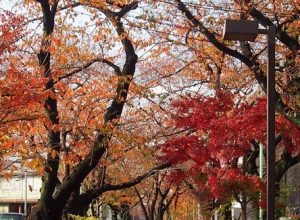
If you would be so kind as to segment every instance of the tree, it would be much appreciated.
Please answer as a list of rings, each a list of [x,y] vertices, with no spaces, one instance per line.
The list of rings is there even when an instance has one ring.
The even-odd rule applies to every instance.
[[[114,178],[118,166],[122,167],[122,161],[128,161],[127,152],[144,152],[153,155],[161,143],[178,132],[174,130],[167,118],[173,116],[168,106],[170,100],[180,97],[187,92],[193,94],[214,88],[231,89],[246,96],[258,91],[253,77],[265,88],[264,62],[258,62],[257,56],[264,55],[263,46],[255,48],[254,53],[249,53],[248,45],[242,45],[243,51],[237,52],[226,42],[221,42],[215,29],[223,23],[209,9],[197,4],[178,1],[113,1],[28,0],[16,3],[17,13],[21,14],[22,37],[14,44],[15,48],[4,55],[9,55],[8,63],[14,68],[11,77],[2,81],[4,86],[8,81],[13,82],[8,90],[18,89],[14,96],[22,107],[10,120],[18,122],[16,126],[11,123],[1,127],[11,142],[5,155],[18,153],[24,164],[36,169],[44,175],[42,196],[36,209],[31,212],[31,219],[60,219],[64,209],[78,191],[81,183],[93,186],[80,196],[93,191],[90,201],[101,195],[101,186],[113,186],[131,182],[152,171],[153,167],[143,166],[143,171],[130,179]],[[286,6],[289,1],[284,1],[266,14],[278,17],[277,31],[278,37],[283,43],[279,48],[290,63],[283,76],[283,81],[278,84],[278,110],[297,126],[299,117],[297,111],[297,82],[295,74],[298,62],[297,47],[297,3],[290,7]],[[254,9],[264,12],[270,7],[261,8],[246,2],[236,2],[230,9],[253,14],[263,22],[269,21]],[[298,160],[286,151],[280,170],[283,172]],[[98,177],[105,173],[108,181],[104,183],[92,177],[96,172]],[[10,107],[3,105],[0,114],[5,114]],[[280,7],[284,7],[289,14],[285,15],[280,12]],[[241,65],[233,57],[240,59],[245,65]],[[111,183],[110,179],[119,180]],[[156,166],[155,161],[150,164]]]
[[[134,188],[135,192],[138,197],[139,201],[139,206],[140,204],[145,219],[150,220],[156,219],[160,220],[164,219],[164,216],[171,213],[170,207],[173,202],[179,199],[177,198],[185,191],[181,185],[176,185],[171,181],[167,181],[166,172],[161,174],[157,174],[153,177],[153,181],[150,182],[150,189],[147,187],[142,189],[138,189],[138,186]]]
[[[55,87],[56,82],[52,75],[50,59],[51,53],[51,42],[52,44],[51,36],[53,33],[55,20],[54,20],[58,5],[58,1],[51,4],[47,1],[39,1],[43,12],[43,23],[44,21],[43,31],[42,46],[38,55],[40,67],[48,81],[45,88],[52,91],[53,95],[47,98],[44,105],[50,124],[47,128],[49,148],[56,154],[49,153],[47,158],[42,190],[42,195],[36,210],[32,210],[30,217],[32,219],[60,219],[62,214],[63,209],[67,203],[72,193],[76,191],[80,186],[80,184],[89,173],[94,169],[105,152],[111,139],[111,132],[117,124],[127,97],[129,86],[135,72],[135,66],[137,61],[137,57],[132,43],[122,24],[121,19],[128,12],[136,8],[137,3],[133,2],[125,6],[120,7],[119,11],[115,12],[108,8],[98,4],[88,4],[86,5],[92,7],[101,12],[110,20],[120,38],[125,54],[125,61],[122,69],[118,67],[108,60],[104,59],[96,60],[107,64],[114,69],[117,79],[114,97],[110,105],[105,112],[103,120],[103,128],[92,131],[94,136],[90,141],[92,145],[90,151],[85,157],[66,177],[59,185],[56,190],[59,162],[59,155],[62,149],[60,134],[61,128],[59,124],[58,96]],[[66,77],[66,75],[56,76],[58,79]],[[101,190],[101,189],[93,189],[93,192]],[[125,187],[121,185],[115,188]],[[87,192],[84,196],[90,195]],[[135,181],[140,181],[140,177]],[[100,192],[95,196],[100,196]]]
[[[104,5],[81,3],[68,4],[71,2],[47,1],[27,1],[22,5],[27,11],[27,19],[20,21],[27,32],[16,48],[23,56],[23,60],[10,64],[18,65],[18,69],[27,69],[26,74],[20,75],[31,83],[26,87],[30,92],[33,104],[21,95],[24,90],[19,91],[15,96],[19,98],[28,109],[36,110],[37,118],[30,110],[29,115],[33,122],[27,123],[22,107],[22,117],[15,119],[21,125],[16,129],[12,130],[15,140],[18,133],[20,141],[14,140],[13,145],[19,145],[18,153],[26,165],[39,170],[43,177],[42,195],[37,206],[31,212],[28,218],[35,219],[60,219],[66,204],[70,204],[72,200],[68,201],[77,191],[90,172],[96,167],[107,152],[111,142],[117,142],[121,140],[117,135],[120,118],[126,100],[137,62],[137,58],[132,41],[125,30],[122,19],[130,11],[137,7],[137,3],[133,2],[127,5],[108,3]],[[85,53],[79,53],[85,46],[84,41],[89,39],[81,39],[71,32],[71,28],[62,22],[63,15],[58,14],[67,9],[66,19],[71,19],[74,7],[85,7],[87,11],[91,9],[91,15],[99,14],[100,23],[104,21],[103,26],[110,25],[109,33],[115,30],[117,36],[110,43],[119,39],[123,49],[124,64],[122,68],[113,63],[113,58],[104,58],[104,54],[94,55],[95,51],[89,51]],[[169,165],[163,165],[149,170],[142,174],[124,182],[115,184],[100,182],[98,186],[83,193],[80,198],[89,198],[85,201],[86,205],[106,191],[125,188],[137,184],[147,177]],[[26,26],[42,19],[42,30],[35,32],[32,27]],[[100,38],[107,33],[104,32],[93,36],[96,45]],[[79,56],[77,60],[67,60],[70,55]],[[101,172],[105,172],[107,165],[100,164]],[[33,93],[36,86],[41,95]],[[70,44],[80,40],[79,46]],[[15,71],[11,77],[17,80]],[[104,74],[103,80],[99,76],[99,72]],[[4,106],[2,113],[10,107]],[[10,51],[9,55],[12,57],[16,55]],[[107,65],[110,69],[105,69],[103,65]],[[8,83],[8,79],[4,79],[3,83]],[[42,14],[35,14],[41,9]],[[20,89],[19,84],[15,84],[16,88]],[[63,40],[63,36],[69,38]],[[59,8],[59,3],[63,4]],[[109,18],[110,22],[105,21]],[[8,103],[12,104],[11,99]]]
[[[107,150],[109,143],[112,138],[112,132],[118,123],[128,92],[129,86],[132,80],[137,59],[133,45],[123,26],[121,19],[126,13],[136,8],[137,4],[136,2],[126,5],[115,6],[108,3],[107,6],[79,3],[72,5],[74,7],[81,5],[94,8],[105,15],[112,23],[124,49],[125,59],[122,69],[109,60],[100,57],[90,60],[82,67],[76,68],[72,67],[73,71],[67,73],[59,68],[65,67],[66,58],[65,54],[69,52],[67,47],[63,48],[63,52],[57,51],[62,48],[63,42],[55,35],[54,30],[56,25],[55,16],[62,9],[58,7],[59,1],[50,2],[48,1],[37,1],[42,9],[43,29],[43,33],[40,35],[41,43],[38,54],[38,63],[39,67],[37,72],[41,74],[43,89],[47,91],[45,99],[40,101],[46,113],[42,121],[36,121],[34,125],[35,130],[30,132],[31,143],[35,145],[36,149],[42,149],[43,141],[47,142],[47,156],[40,156],[44,170],[43,185],[41,190],[42,194],[37,207],[31,212],[29,218],[34,219],[60,219],[62,215],[62,211],[72,193],[77,191],[85,177],[95,168],[104,154]],[[87,68],[97,62],[101,62],[106,64],[113,69],[116,75],[111,88],[116,91],[106,95],[112,100],[108,107],[103,115],[103,120],[95,115],[107,107],[100,104],[100,108],[91,104],[94,94],[84,99],[76,98],[78,94],[88,93],[89,87],[84,90],[78,89],[76,94],[71,94],[75,87],[69,87],[63,80]],[[75,118],[78,112],[82,118],[86,112],[76,106],[72,107],[72,103],[80,104],[80,102],[88,103],[90,109],[94,110],[93,114],[89,123],[88,129],[80,127],[81,121],[79,125],[75,125],[76,121]],[[157,169],[155,169],[131,181],[126,182],[125,185],[117,185],[105,184],[104,191],[109,189],[112,185],[114,190],[126,187],[136,184],[149,175],[152,175]],[[58,180],[60,162],[63,150],[65,160],[77,160],[67,164],[69,167],[62,182]],[[89,153],[86,149],[81,153],[79,148],[83,144],[91,148]],[[93,188],[94,198],[100,196],[103,188],[95,194]],[[39,6],[33,2],[29,2],[30,7],[36,8]],[[60,113],[61,107],[66,107],[69,111]],[[39,138],[37,134],[39,132],[48,134]],[[73,103],[65,102],[61,99],[69,100],[73,98]],[[78,150],[69,149],[74,143]],[[119,8],[118,13],[108,8]],[[37,129],[39,123],[45,126]],[[94,124],[99,119],[103,123]],[[41,142],[38,147],[36,142]],[[25,100],[26,104],[31,104]],[[38,98],[35,94],[34,99]]]
[[[246,208],[249,202],[258,202],[259,197],[257,193],[264,192],[263,183],[259,180],[257,170],[256,160],[258,152],[258,143],[266,145],[266,103],[265,99],[259,99],[250,104],[236,104],[237,100],[230,92],[217,91],[213,97],[209,96],[187,97],[172,103],[176,109],[175,124],[176,128],[180,129],[185,131],[185,135],[174,138],[166,142],[162,147],[162,155],[159,157],[164,161],[168,161],[178,168],[175,172],[174,179],[180,178],[189,182],[195,186],[197,190],[201,192],[203,198],[217,199],[223,203],[230,202],[232,198],[241,204],[243,216],[242,214],[243,219],[247,219]],[[295,155],[291,160],[289,166],[291,166],[299,161],[299,131],[298,127],[280,115],[277,115],[276,121],[277,145],[278,151],[281,155],[281,159],[277,160],[276,165],[276,179],[277,185],[288,168],[282,169],[282,163],[286,154]]]

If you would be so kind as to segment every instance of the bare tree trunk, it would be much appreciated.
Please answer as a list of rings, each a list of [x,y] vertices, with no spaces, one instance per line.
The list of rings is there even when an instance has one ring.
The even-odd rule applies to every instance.
[[[242,202],[241,205],[241,219],[243,220],[247,220],[247,203],[246,202]]]

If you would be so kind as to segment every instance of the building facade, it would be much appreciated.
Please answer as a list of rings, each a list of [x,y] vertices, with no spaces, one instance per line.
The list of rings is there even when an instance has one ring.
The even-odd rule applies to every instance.
[[[15,171],[10,179],[7,179],[2,176],[0,178],[0,213],[6,212],[10,212],[25,213],[25,209],[29,209],[32,205],[36,204],[40,196],[40,190],[42,182],[41,178],[38,174],[33,171]]]

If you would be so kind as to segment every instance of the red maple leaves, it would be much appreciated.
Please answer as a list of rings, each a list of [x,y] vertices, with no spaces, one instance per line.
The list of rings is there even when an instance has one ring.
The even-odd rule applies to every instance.
[[[252,195],[263,189],[262,184],[258,177],[248,174],[242,169],[241,158],[245,157],[253,151],[252,141],[258,141],[265,145],[266,143],[266,100],[262,98],[258,99],[252,104],[237,104],[234,95],[228,92],[218,91],[214,97],[201,96],[194,98],[187,98],[174,102],[172,106],[176,109],[175,125],[178,129],[187,130],[184,136],[174,138],[166,142],[162,147],[162,154],[159,159],[170,162],[177,166],[181,171],[176,170],[176,175],[177,181],[181,173],[182,179],[187,178],[192,179],[201,190],[209,191],[210,194],[217,198],[231,195],[241,193]],[[300,132],[298,128],[279,114],[276,118],[276,133],[282,137],[280,145],[285,147],[293,154],[299,154],[300,136]]]
[[[16,16],[12,13],[8,11],[3,11],[0,15],[1,28],[0,39],[0,56],[2,55],[4,51],[12,49],[11,48],[12,44],[16,39],[19,35],[22,29],[22,25],[21,24],[22,18],[18,16]]]
[[[39,111],[41,100],[45,99],[49,91],[44,91],[46,81],[43,77],[39,77],[38,71],[34,72],[32,67],[25,67],[23,56],[15,49],[18,41],[22,36],[23,21],[21,17],[7,11],[1,11],[0,16],[1,27],[0,32],[0,62],[1,66],[0,71],[0,132],[9,129],[13,129],[11,123],[18,123],[25,121],[34,120],[42,114]],[[10,126],[6,125],[10,123]]]

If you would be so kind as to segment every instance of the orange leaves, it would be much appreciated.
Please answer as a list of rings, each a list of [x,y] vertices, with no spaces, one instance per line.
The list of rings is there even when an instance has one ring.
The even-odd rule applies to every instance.
[[[59,157],[59,152],[55,150],[51,149],[50,152],[52,158],[54,159]]]
[[[37,172],[41,175],[43,175],[45,171],[44,168],[44,160],[41,158],[39,157],[35,157],[37,158],[31,159],[26,161],[26,167],[27,167],[31,169],[36,171]]]
[[[225,56],[209,43],[201,32],[201,28],[188,24],[176,6],[162,1],[140,1],[138,10],[125,14],[120,21],[124,24],[116,31],[124,33],[119,37],[132,41],[133,47],[125,50],[112,24],[102,11],[110,9],[115,13],[124,10],[124,5],[133,2],[129,0],[80,0],[85,5],[71,8],[72,1],[60,1],[55,20],[54,34],[47,39],[52,44],[47,48],[41,48],[51,52],[50,66],[51,76],[55,83],[53,90],[44,91],[47,80],[38,75],[39,68],[36,54],[40,49],[43,23],[39,21],[41,14],[40,4],[36,4],[26,16],[28,20],[33,19],[27,27],[29,33],[16,44],[18,50],[11,49],[12,53],[5,59],[1,59],[0,104],[0,129],[12,139],[4,140],[0,150],[19,153],[22,158],[34,158],[28,162],[32,168],[42,171],[46,154],[51,158],[60,158],[61,165],[70,165],[71,173],[74,166],[78,165],[93,148],[96,136],[102,132],[111,137],[110,142],[104,144],[108,152],[101,158],[100,167],[106,166],[109,173],[107,181],[113,183],[126,181],[152,166],[156,161],[154,156],[159,145],[172,136],[181,136],[167,118],[178,116],[177,126],[194,133],[190,137],[170,141],[165,157],[175,162],[182,161],[182,167],[200,182],[208,179],[199,171],[209,159],[212,165],[217,167],[219,162],[231,162],[231,158],[243,155],[249,148],[250,134],[262,140],[262,129],[252,125],[261,125],[261,117],[254,115],[243,116],[243,111],[237,118],[236,102],[226,96],[202,98],[203,104],[187,102],[179,106],[184,114],[175,116],[173,109],[168,108],[168,102],[175,97],[183,96],[188,92],[192,94],[201,93],[206,89],[209,93],[219,82],[219,87],[238,90],[248,86],[253,78],[238,62]],[[127,83],[131,80],[116,76],[110,62],[101,63],[101,58],[105,58],[116,65],[122,70],[127,68],[130,62],[125,62],[126,57],[133,48],[139,57],[134,78],[127,99],[122,96],[118,101],[127,101],[121,117],[112,122],[113,126],[105,124],[103,118],[116,95],[117,83]],[[219,39],[214,31],[219,28],[210,24],[219,24],[217,20],[204,8],[193,6],[201,4],[187,4],[196,18],[200,18],[207,27]],[[45,116],[44,102],[49,97],[57,101],[58,116],[53,112],[60,123],[53,125]],[[48,148],[47,131],[61,132],[61,153]],[[3,33],[7,33],[7,42],[11,43],[18,38],[13,35],[7,24]],[[294,31],[298,27],[296,23],[288,27],[287,31]],[[119,196],[119,202],[129,203],[126,197]],[[240,129],[243,135],[237,136],[233,134]],[[249,112],[255,108],[250,107],[242,109]],[[260,48],[254,48],[253,52],[257,54]],[[91,63],[97,57],[99,62]],[[239,177],[229,174],[230,178]],[[286,130],[286,137],[291,137]],[[234,146],[234,151],[227,148]],[[18,123],[7,123],[14,120]],[[12,23],[8,19],[6,24]],[[28,125],[24,121],[33,123]]]
[[[0,151],[4,151],[2,150],[6,151],[9,151],[11,147],[12,148],[14,146],[15,142],[12,140],[6,140],[8,141],[4,141],[0,143]]]
[[[50,38],[51,44],[49,48],[49,52],[52,54],[55,54],[56,50],[62,46],[62,42],[61,39],[58,38],[54,36],[53,36],[51,37]],[[48,48],[45,48],[46,51]]]
[[[95,33],[97,34],[93,35],[93,38],[94,42],[100,42],[104,41],[107,37],[108,36],[113,34],[113,30],[110,28],[103,27],[99,28],[99,31]],[[100,25],[99,22],[98,25]]]
[[[10,12],[6,11],[1,11],[0,18],[1,25],[0,42],[0,57],[4,51],[7,50],[11,50],[12,48],[12,44],[19,36],[21,32],[21,24],[22,18],[19,16],[17,16]]]
[[[45,97],[43,90],[45,80],[42,78],[33,80],[28,76],[23,73],[19,73],[16,69],[9,69],[6,71],[6,75],[4,79],[2,79],[6,81],[0,81],[0,93],[2,94],[0,112],[1,120],[0,124],[5,122],[16,121],[21,118],[29,120],[34,115],[32,111]]]
[[[62,42],[60,38],[56,37],[53,36],[52,39],[52,41],[54,44],[55,45],[58,47],[61,47],[62,46]]]
[[[0,174],[8,181],[13,177],[14,171],[18,170],[17,169],[17,167],[13,164],[12,164],[8,167],[6,167],[6,171],[5,171]]]
[[[129,0],[113,0],[113,3],[116,5],[125,5],[129,3],[131,1]]]
[[[174,31],[178,34],[182,36],[183,36],[189,31],[190,27],[184,26],[182,26],[176,25]]]
[[[81,2],[83,2],[85,4],[89,4],[93,6],[101,7],[105,7],[106,6],[106,2],[103,0],[93,0],[89,1],[85,0],[81,0]],[[113,5],[120,5],[122,6],[130,2],[130,0],[110,0],[112,1],[108,1]]]
[[[80,0],[80,2],[83,2],[81,3],[86,4],[98,7],[104,7],[105,5],[105,1],[103,0]]]
[[[57,62],[63,65],[68,63],[68,58],[66,54],[60,54],[57,58]]]
[[[82,148],[86,147],[86,142],[88,141],[82,140],[78,141],[75,142],[75,147],[78,148]]]

